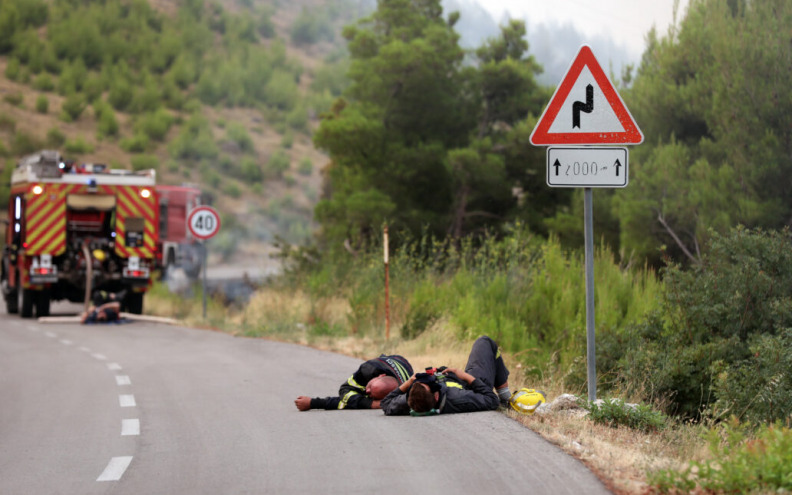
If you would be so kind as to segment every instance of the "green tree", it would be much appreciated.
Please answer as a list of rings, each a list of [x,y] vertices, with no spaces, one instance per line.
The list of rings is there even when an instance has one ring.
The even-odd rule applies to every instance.
[[[646,143],[636,149],[632,157],[630,186],[613,201],[621,226],[622,247],[659,262],[659,245],[669,246],[667,253],[675,259],[696,263],[701,260],[701,246],[708,240],[710,229],[721,233],[737,224],[778,228],[791,222],[792,207],[787,195],[792,183],[792,90],[788,82],[792,77],[792,46],[788,41],[788,27],[792,22],[792,4],[782,0],[758,2],[718,0],[692,0],[684,19],[662,39],[652,32],[633,86],[624,96],[646,136]]]
[[[344,30],[351,55],[349,74],[352,84],[324,118],[315,137],[315,145],[329,152],[332,159],[328,180],[330,196],[324,198],[317,210],[317,216],[323,224],[341,222],[341,225],[324,225],[326,236],[340,236],[333,245],[347,238],[355,245],[365,242],[373,227],[378,227],[385,219],[384,214],[394,214],[394,227],[419,232],[427,224],[433,232],[442,232],[450,206],[449,180],[445,164],[446,148],[464,143],[472,121],[470,106],[463,97],[460,70],[464,55],[452,26],[455,18],[446,23],[438,0],[423,0],[416,2],[398,0],[380,3],[375,14]]]

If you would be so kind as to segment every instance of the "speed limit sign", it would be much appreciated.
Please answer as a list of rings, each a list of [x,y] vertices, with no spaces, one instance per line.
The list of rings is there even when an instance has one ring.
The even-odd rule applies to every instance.
[[[208,239],[216,235],[219,230],[221,224],[219,214],[213,208],[206,206],[200,206],[192,210],[187,220],[188,227],[193,236],[199,239]]]

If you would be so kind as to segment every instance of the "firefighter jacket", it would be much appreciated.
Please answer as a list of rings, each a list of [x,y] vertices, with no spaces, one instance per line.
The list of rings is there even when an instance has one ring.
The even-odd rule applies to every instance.
[[[340,386],[339,395],[334,397],[316,398],[311,399],[311,409],[370,409],[373,401],[365,392],[366,386],[370,380],[382,374],[394,377],[400,385],[409,379],[413,373],[411,365],[404,357],[397,355],[380,355],[379,357],[362,363],[356,372],[344,383]]]
[[[499,405],[499,399],[492,388],[477,377],[470,385],[465,382],[452,373],[447,373],[444,378],[437,375],[439,387],[439,396],[435,408],[438,414],[444,414],[496,410]],[[407,403],[407,394],[397,388],[381,401],[380,406],[386,415],[410,415],[410,408]]]

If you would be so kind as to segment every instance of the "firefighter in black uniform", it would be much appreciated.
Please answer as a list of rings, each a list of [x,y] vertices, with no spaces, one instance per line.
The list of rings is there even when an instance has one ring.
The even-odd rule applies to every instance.
[[[418,373],[392,391],[381,403],[381,407],[386,415],[403,415],[410,414],[415,416],[495,410],[500,406],[507,406],[511,395],[508,386],[509,372],[504,363],[497,343],[487,336],[482,336],[477,339],[473,345],[465,370],[450,368],[427,369],[427,373]]]
[[[295,404],[299,410],[320,409],[330,410],[339,409],[380,409],[380,401],[390,392],[409,379],[413,374],[412,366],[404,357],[397,355],[381,355],[377,358],[371,359],[362,363],[356,372],[340,387],[338,397],[312,398],[305,396],[300,396],[295,400]]]

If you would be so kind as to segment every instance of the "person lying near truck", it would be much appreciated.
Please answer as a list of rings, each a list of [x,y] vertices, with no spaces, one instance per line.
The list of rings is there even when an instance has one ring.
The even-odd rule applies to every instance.
[[[106,323],[119,321],[121,307],[119,301],[111,301],[98,306],[91,306],[87,312],[83,313],[81,319],[81,323],[85,324],[94,323]]]
[[[473,344],[465,370],[444,367],[428,369],[426,373],[418,373],[412,376],[384,398],[380,405],[386,415],[411,415],[415,416],[495,410],[500,406],[508,406],[511,396],[508,385],[509,372],[504,363],[497,342],[486,336],[481,336]]]
[[[316,397],[300,396],[294,401],[297,408],[301,411],[306,411],[312,409],[338,410],[345,409],[379,409],[381,400],[393,390],[409,379],[413,372],[412,366],[404,357],[397,355],[380,355],[379,357],[365,361],[349,379],[340,386],[338,396],[320,398]]]

